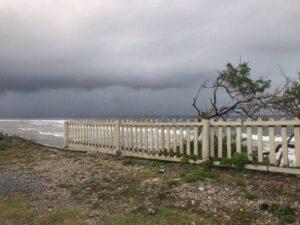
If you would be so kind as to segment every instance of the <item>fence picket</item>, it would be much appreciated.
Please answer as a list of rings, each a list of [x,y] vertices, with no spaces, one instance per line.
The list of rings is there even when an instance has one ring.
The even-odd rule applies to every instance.
[[[218,157],[220,160],[223,156],[223,151],[222,153],[223,149],[223,130],[222,126],[219,126],[218,129]]]
[[[210,157],[213,158],[215,157],[215,130],[213,126],[211,127],[210,128]]]
[[[281,128],[282,144],[282,162],[283,166],[287,166],[288,164],[288,152],[287,135],[287,130],[286,126],[282,126]]]
[[[261,163],[263,162],[263,130],[262,126],[260,126],[257,128],[258,142],[258,162]]]
[[[252,139],[252,128],[251,126],[247,126],[247,155],[249,160],[252,161],[253,159],[253,154]]]
[[[180,126],[179,131],[179,142],[180,154],[183,154],[184,153],[183,138],[183,126]],[[179,121],[182,122],[182,120]]]
[[[199,156],[198,147],[198,137],[199,131],[198,126],[194,126],[194,147],[193,151],[194,149],[193,154],[195,156]],[[194,120],[197,121],[199,120]]]
[[[191,154],[191,147],[190,132],[190,127],[189,125],[186,129],[186,135],[187,133],[186,138],[186,153],[189,157]]]
[[[232,150],[231,146],[232,142],[232,137],[231,126],[227,126],[227,158],[228,158],[230,159],[232,155]],[[231,122],[231,120],[228,120],[228,122]]]

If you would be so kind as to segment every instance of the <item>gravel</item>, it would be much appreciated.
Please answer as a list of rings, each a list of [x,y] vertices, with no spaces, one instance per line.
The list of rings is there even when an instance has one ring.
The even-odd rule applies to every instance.
[[[46,186],[46,185],[42,178],[35,176],[29,175],[21,171],[3,170],[1,170],[0,175],[0,195],[15,194],[19,194],[36,195],[41,193],[45,190]]]

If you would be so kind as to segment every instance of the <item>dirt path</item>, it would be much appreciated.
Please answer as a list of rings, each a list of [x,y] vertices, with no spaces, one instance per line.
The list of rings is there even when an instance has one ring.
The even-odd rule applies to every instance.
[[[131,159],[117,159],[112,156],[100,154],[90,154],[68,153],[42,147],[18,138],[8,138],[0,141],[0,224],[117,224],[235,224],[299,224],[300,212],[300,178],[290,176],[274,175],[263,173],[238,173],[232,170],[206,168],[185,164],[168,163],[156,161]]]

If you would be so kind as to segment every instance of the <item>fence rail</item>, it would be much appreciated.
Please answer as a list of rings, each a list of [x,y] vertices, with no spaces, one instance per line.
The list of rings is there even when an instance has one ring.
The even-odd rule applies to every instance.
[[[246,168],[250,169],[299,174],[300,174],[300,119],[294,119],[288,120],[284,119],[278,120],[271,119],[265,121],[261,119],[255,120],[248,119],[243,121],[239,119],[235,121],[227,120],[210,121],[206,120],[201,121],[181,120],[70,120],[65,122],[65,147],[71,149],[94,151],[137,157],[173,161],[187,161],[196,163],[200,163],[207,160],[213,160],[215,165],[219,165],[225,159],[230,159],[237,153],[246,154],[249,162]]]

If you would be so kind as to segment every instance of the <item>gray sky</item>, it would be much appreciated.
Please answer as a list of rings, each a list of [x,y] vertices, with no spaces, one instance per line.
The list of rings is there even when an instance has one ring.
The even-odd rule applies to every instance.
[[[264,75],[276,83],[280,82],[281,77],[278,65],[283,67],[287,75],[295,77],[300,68],[300,0],[228,0],[216,1],[138,0],[105,1],[101,0],[0,0],[0,117],[108,117],[170,115],[192,115],[194,112],[191,106],[193,96],[200,82],[216,76],[216,72],[224,68],[227,62],[238,63],[240,55],[249,62],[255,76]],[[205,102],[208,96],[203,96],[201,100]]]

